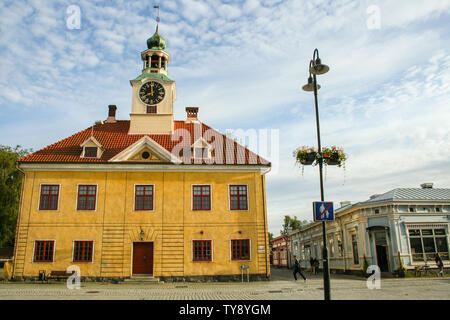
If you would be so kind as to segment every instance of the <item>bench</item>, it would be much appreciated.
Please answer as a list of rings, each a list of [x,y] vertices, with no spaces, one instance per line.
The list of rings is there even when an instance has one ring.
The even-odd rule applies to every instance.
[[[48,277],[48,279],[68,279],[72,274],[73,276],[73,271],[72,273],[68,273],[65,271],[51,271]]]
[[[40,270],[42,271],[39,271],[39,280],[42,281],[47,281],[48,283],[48,280],[53,279],[59,280],[62,279],[67,279],[71,276],[72,276],[74,272],[70,273],[68,273],[65,271],[52,270],[48,275],[44,271]]]

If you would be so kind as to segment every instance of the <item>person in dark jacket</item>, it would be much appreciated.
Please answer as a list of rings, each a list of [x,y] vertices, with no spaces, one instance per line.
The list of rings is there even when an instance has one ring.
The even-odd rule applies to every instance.
[[[320,264],[318,259],[314,259],[314,266],[315,274],[318,274],[319,272],[319,268]]]
[[[310,258],[311,274],[315,274],[315,269],[314,271],[315,266],[314,261],[316,260],[312,257],[310,257]]]
[[[305,282],[306,282],[307,279],[306,278],[302,272],[300,266],[300,264],[297,258],[297,256],[294,256],[295,264],[294,272],[293,273],[295,281],[297,281],[297,277],[296,274],[299,273],[301,275]]]
[[[439,269],[439,272],[440,276],[443,276],[443,262],[439,254],[440,253],[436,253],[435,257],[435,261]]]

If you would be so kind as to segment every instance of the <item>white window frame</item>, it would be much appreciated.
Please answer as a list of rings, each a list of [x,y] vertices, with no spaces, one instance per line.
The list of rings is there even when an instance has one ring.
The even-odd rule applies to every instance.
[[[191,242],[191,262],[194,263],[210,263],[214,262],[214,243],[213,239],[192,239]],[[193,250],[193,242],[195,241],[211,241],[211,261],[194,261]]]
[[[154,212],[155,210],[155,206],[156,202],[155,200],[156,190],[156,186],[153,182],[153,184],[145,183],[135,183],[133,187],[133,212],[138,212],[136,213],[145,212]],[[136,210],[136,186],[153,186],[153,191],[152,202],[153,200],[152,207],[154,209],[148,210]]]
[[[77,185],[77,189],[75,202],[75,211],[80,212],[97,212],[98,206],[98,200],[99,188],[98,184],[90,183],[78,183]],[[96,193],[95,206],[95,210],[79,209],[78,208],[78,200],[79,186],[81,185],[92,186],[96,186]]]
[[[250,237],[247,237],[243,238],[233,238],[229,240],[229,248],[230,258],[230,262],[238,262],[252,261],[252,241]],[[240,260],[236,260],[232,259],[232,240],[249,240],[249,259]]]
[[[445,229],[445,237],[447,241],[447,248],[449,251],[449,255],[450,257],[449,232],[449,226],[445,224],[441,225],[438,224],[434,225],[407,225],[406,227],[408,247],[409,249],[409,255],[412,266],[428,264],[431,261],[434,265],[434,259],[427,260],[421,261],[414,261],[412,251],[409,230],[415,230],[420,229],[421,236],[413,236],[413,238],[421,238],[422,249],[424,250],[423,240],[422,229],[433,229],[433,236],[424,236],[426,237],[430,237],[434,239],[435,250],[436,248],[436,243],[434,231],[436,229]],[[450,260],[443,260],[444,264],[450,262]],[[425,252],[422,252],[422,255],[425,256]]]
[[[95,240],[91,239],[74,239],[72,243],[72,263],[74,263],[93,264],[95,260]],[[88,241],[92,241],[92,261],[90,262],[74,261],[74,246],[75,242],[86,242]]]
[[[60,206],[61,193],[62,189],[62,185],[57,183],[40,183],[39,186],[39,193],[38,200],[37,211],[42,212],[59,212]],[[58,195],[57,209],[56,210],[40,209],[42,185],[57,185],[59,186]]]
[[[41,264],[54,264],[56,259],[55,260],[56,246],[56,239],[35,239],[33,242],[32,262],[32,263]],[[36,242],[39,241],[53,241],[53,253],[52,260],[51,262],[47,262],[35,261],[35,256]]]
[[[250,211],[249,204],[250,203],[249,198],[250,198],[249,193],[249,188],[248,184],[243,183],[239,184],[235,183],[230,183],[227,185],[228,199],[228,211],[232,212],[236,211],[237,212],[248,212]],[[247,209],[231,209],[231,191],[230,187],[233,185],[242,186],[246,186],[247,190]]]
[[[213,211],[213,188],[212,184],[200,184],[192,183],[191,186],[191,208],[191,212],[198,212],[209,211]],[[210,209],[198,209],[194,210],[193,207],[194,192],[193,189],[194,186],[210,186]]]

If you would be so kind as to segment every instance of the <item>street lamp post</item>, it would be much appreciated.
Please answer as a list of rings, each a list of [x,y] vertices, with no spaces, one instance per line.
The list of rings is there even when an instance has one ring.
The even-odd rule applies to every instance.
[[[315,106],[318,149],[318,158],[320,182],[321,201],[324,201],[323,172],[323,159],[321,145],[318,105],[317,90],[321,88],[317,83],[316,76],[328,72],[329,68],[327,65],[322,64],[319,55],[318,49],[314,49],[313,58],[310,62],[308,83],[301,88],[305,91],[313,91],[314,93]],[[328,261],[327,243],[326,234],[326,222],[322,220],[323,236],[323,269],[324,291],[324,296],[325,300],[330,300],[330,277]]]

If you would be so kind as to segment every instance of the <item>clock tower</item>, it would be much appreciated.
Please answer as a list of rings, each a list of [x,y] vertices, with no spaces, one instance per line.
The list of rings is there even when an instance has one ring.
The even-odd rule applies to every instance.
[[[142,74],[135,79],[130,81],[132,88],[132,108],[130,116],[131,119],[130,124],[129,134],[172,134],[174,129],[173,120],[173,104],[176,99],[176,91],[175,82],[168,77],[167,67],[170,60],[170,55],[165,51],[166,45],[165,39],[159,35],[157,25],[155,34],[147,40],[147,47],[149,48],[141,53],[141,58],[143,62],[143,67]]]

